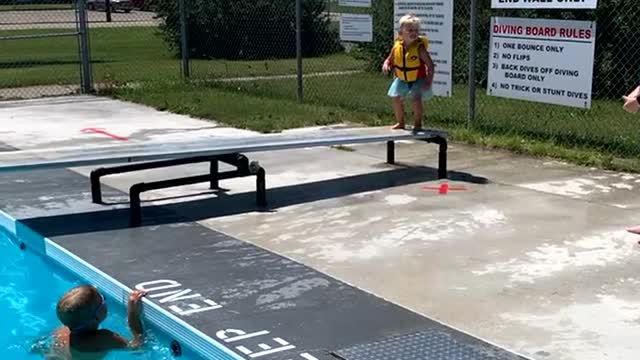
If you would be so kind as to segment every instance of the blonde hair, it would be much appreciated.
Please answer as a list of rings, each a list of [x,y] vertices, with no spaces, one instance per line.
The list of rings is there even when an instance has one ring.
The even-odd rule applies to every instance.
[[[73,288],[66,293],[59,299],[56,308],[57,318],[67,327],[73,328],[91,321],[97,304],[101,302],[101,295],[95,287],[88,285],[84,285]]]
[[[418,17],[414,14],[410,13],[405,15],[401,17],[399,21],[400,27],[401,28],[407,25],[411,25],[417,27],[418,29],[420,28],[420,24],[421,22],[419,17]]]

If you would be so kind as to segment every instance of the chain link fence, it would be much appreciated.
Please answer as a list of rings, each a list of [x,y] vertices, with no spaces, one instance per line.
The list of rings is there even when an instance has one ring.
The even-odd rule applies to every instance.
[[[78,25],[78,12],[75,4],[68,0],[42,0],[30,3],[24,3],[17,0],[0,0],[0,99],[7,99],[75,93],[79,90],[81,79],[79,68]]]
[[[217,87],[267,96],[303,100],[309,103],[342,104],[341,99],[357,96],[357,90],[343,85],[350,84],[363,74],[365,62],[351,55],[352,44],[340,42],[338,32],[338,7],[336,1],[318,0],[305,0],[296,8],[296,1],[219,1],[189,0],[186,11],[188,48],[191,80]],[[163,15],[173,24],[171,32],[175,49],[181,46],[177,19],[178,15],[162,10]],[[297,37],[296,11],[300,12],[300,38]]]
[[[155,0],[85,0],[89,16],[89,39],[93,81],[96,92],[114,87],[127,86],[134,86],[142,82],[151,82],[163,80],[176,81],[180,79],[180,59],[176,57],[163,40],[161,28],[164,22],[156,13],[157,5]],[[177,10],[177,2],[173,6]]]
[[[472,126],[484,133],[499,135],[520,135],[534,144],[538,139],[565,146],[589,148],[614,156],[632,158],[640,155],[640,143],[637,136],[639,128],[637,122],[622,111],[621,96],[628,93],[640,83],[640,3],[636,0],[599,0],[597,10],[523,10],[490,9],[490,0],[481,0],[479,3],[477,48],[477,112]],[[591,108],[585,109],[521,100],[516,100],[486,96],[490,37],[491,16],[506,17],[595,21],[595,50],[593,66],[592,95]],[[571,69],[574,63],[580,63],[583,59],[566,58],[551,66]]]
[[[382,74],[381,63],[390,50],[394,40],[394,0],[375,0],[370,8],[341,6],[337,0],[300,0],[300,62],[296,61],[297,42],[296,1],[212,0],[187,0],[186,14],[187,24],[187,44],[191,78],[194,82],[217,88],[257,95],[289,99],[375,114],[392,114],[391,101],[386,94],[392,79]],[[427,126],[449,122],[466,122],[469,104],[468,93],[469,3],[458,0],[455,4],[454,29],[454,88],[452,97],[434,98],[427,106]],[[372,15],[374,31],[372,43],[364,43],[342,41],[339,34],[340,14]],[[174,48],[180,48],[179,14],[169,11],[159,11],[172,24],[170,32]],[[162,4],[170,5],[174,0],[162,0]]]
[[[32,97],[56,93],[78,93],[89,76],[89,86],[99,92],[110,87],[135,86],[144,83],[178,82],[187,77],[193,86],[292,100],[379,115],[392,121],[391,101],[385,94],[392,79],[383,75],[380,70],[383,59],[390,50],[394,37],[393,0],[373,0],[371,7],[343,7],[335,0],[89,0],[84,3],[67,0],[0,0],[0,98]],[[491,135],[517,135],[535,142],[538,138],[564,145],[601,149],[614,156],[640,156],[640,144],[634,135],[638,128],[621,110],[620,96],[640,83],[640,3],[636,0],[599,0],[598,10],[492,10],[490,0],[454,1],[453,32],[452,93],[450,97],[437,97],[426,103],[424,126],[470,128]],[[591,109],[582,109],[487,95],[491,16],[595,21],[597,25]],[[370,14],[373,18],[373,42],[365,43],[341,41],[339,33],[340,14]],[[88,65],[83,72],[81,10],[79,4],[86,7],[86,37]],[[470,63],[475,81],[470,85]]]
[[[164,22],[156,14],[154,0],[0,0],[0,99],[28,98],[52,95],[67,95],[138,83],[143,81],[172,80],[180,80],[180,59],[175,57],[163,40],[160,25]]]

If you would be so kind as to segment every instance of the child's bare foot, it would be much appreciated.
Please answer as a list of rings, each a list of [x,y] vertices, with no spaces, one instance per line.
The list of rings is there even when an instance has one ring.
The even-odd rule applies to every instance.
[[[405,129],[405,125],[401,123],[397,123],[390,128],[392,129]]]

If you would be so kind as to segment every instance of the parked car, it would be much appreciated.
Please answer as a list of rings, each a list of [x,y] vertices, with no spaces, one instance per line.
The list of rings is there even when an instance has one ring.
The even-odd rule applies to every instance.
[[[156,6],[155,7],[154,0],[131,0],[132,8],[143,11],[154,11]]]
[[[130,0],[109,0],[109,4],[111,12],[124,11],[122,12],[129,13],[133,8]],[[87,0],[87,9],[89,10],[106,11],[106,0]]]

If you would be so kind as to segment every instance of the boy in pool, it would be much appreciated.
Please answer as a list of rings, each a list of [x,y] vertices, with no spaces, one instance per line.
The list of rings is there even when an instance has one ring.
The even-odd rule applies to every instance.
[[[49,359],[99,359],[105,356],[108,351],[118,349],[138,349],[143,343],[143,329],[140,317],[141,313],[141,299],[146,293],[141,290],[136,290],[131,293],[128,300],[128,324],[134,338],[130,341],[121,335],[106,329],[99,329],[99,325],[107,318],[107,305],[104,297],[94,286],[84,285],[74,288],[63,295],[58,301],[56,310],[58,319],[65,325],[54,332],[54,339],[53,352],[44,358]]]

